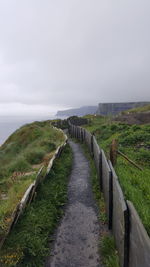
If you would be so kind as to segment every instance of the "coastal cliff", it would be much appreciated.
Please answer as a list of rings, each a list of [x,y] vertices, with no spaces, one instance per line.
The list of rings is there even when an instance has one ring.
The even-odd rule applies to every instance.
[[[62,116],[70,117],[71,116],[83,116],[89,114],[95,114],[98,108],[98,106],[83,106],[83,107],[72,109],[65,110],[59,111],[58,111],[56,115],[57,117]]]

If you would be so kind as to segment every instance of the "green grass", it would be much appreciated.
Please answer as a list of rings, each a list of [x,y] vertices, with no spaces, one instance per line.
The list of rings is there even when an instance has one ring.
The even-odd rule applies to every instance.
[[[132,160],[142,167],[143,171],[139,170],[123,158],[118,155],[117,162],[115,169],[117,174],[125,196],[128,200],[132,201],[149,235],[150,235],[150,184],[149,180],[150,174],[150,165],[149,167],[150,159],[150,124],[140,125],[129,125],[118,122],[111,121],[110,118],[105,117],[105,120],[97,115],[96,119],[95,117],[91,118],[89,125],[85,126],[86,129],[95,134],[97,141],[101,148],[103,148],[107,156],[109,156],[110,145],[113,139],[117,139],[118,143],[118,148]]]
[[[43,158],[44,154],[55,150],[57,146],[61,144],[64,139],[64,135],[59,131],[51,126],[50,125],[50,121],[43,122],[36,122],[26,125],[22,127],[12,134],[0,148],[0,178],[4,178],[4,174],[7,178],[13,171],[10,167],[13,163],[19,161],[20,157],[22,158],[24,162],[23,165],[28,164],[32,165],[32,159],[35,155],[37,157],[39,162],[41,162]],[[16,164],[15,168],[16,172],[20,170],[20,166]]]
[[[0,254],[2,266],[16,266],[21,267],[25,266],[28,267],[33,266],[40,267],[44,265],[45,257],[50,254],[49,242],[51,242],[53,238],[53,234],[57,224],[61,217],[63,213],[63,209],[62,208],[66,202],[67,198],[67,190],[68,178],[72,164],[72,153],[70,148],[68,144],[62,153],[60,158],[56,160],[52,169],[49,175],[45,181],[38,187],[37,194],[35,201],[27,208],[15,227],[14,229],[8,237]]]
[[[145,112],[149,112],[150,110],[150,104],[146,105],[142,106],[144,107],[140,107],[132,109],[125,111],[122,112],[122,114],[133,113]]]
[[[39,169],[44,163],[45,167],[58,146],[64,141],[64,137],[63,133],[54,128],[50,125],[50,121],[44,121],[42,122],[36,122],[29,124],[25,125],[13,133],[0,148],[0,240],[3,235],[5,236],[10,223],[12,214],[16,207],[18,203],[21,199],[29,185],[35,180],[37,173]]]
[[[100,248],[103,258],[103,262],[105,267],[119,267],[119,261],[117,252],[115,248],[115,244],[114,239],[113,237],[109,235],[106,235],[102,237],[100,244]]]

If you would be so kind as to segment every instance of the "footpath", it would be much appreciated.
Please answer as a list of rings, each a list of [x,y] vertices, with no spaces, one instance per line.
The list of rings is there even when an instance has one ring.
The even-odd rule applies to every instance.
[[[90,179],[90,170],[88,161],[84,155],[80,145],[69,140],[69,143],[72,149],[74,158],[73,160],[73,164],[68,190],[68,205],[67,203],[64,216],[59,226],[56,234],[56,238],[51,252],[51,256],[47,260],[45,267],[98,267],[102,266],[100,262],[100,258],[98,250],[99,236],[99,227],[98,217],[95,200],[94,201]]]

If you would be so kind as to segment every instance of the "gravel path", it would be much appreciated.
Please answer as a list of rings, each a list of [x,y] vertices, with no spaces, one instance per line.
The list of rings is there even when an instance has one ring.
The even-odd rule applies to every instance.
[[[99,227],[95,203],[93,199],[92,191],[90,183],[90,171],[88,161],[85,157],[83,153],[80,145],[70,141],[70,145],[73,151],[74,159],[72,171],[69,184],[68,193],[68,205],[67,203],[65,214],[59,227],[57,231],[56,238],[52,252],[50,257],[49,257],[45,266],[48,267],[96,267],[101,266],[98,251]]]

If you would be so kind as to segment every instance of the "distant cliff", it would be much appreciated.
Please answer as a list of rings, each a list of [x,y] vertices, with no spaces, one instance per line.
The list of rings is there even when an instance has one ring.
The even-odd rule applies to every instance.
[[[97,106],[83,106],[83,107],[72,109],[65,110],[59,111],[58,111],[56,115],[57,117],[62,116],[70,117],[71,116],[83,116],[89,114],[95,114],[98,108]]]
[[[145,106],[143,105],[148,105],[150,102],[124,102],[120,103],[101,103],[98,105],[98,109],[96,113],[99,115],[107,115],[111,114],[114,115],[119,113],[123,111],[135,108]]]

